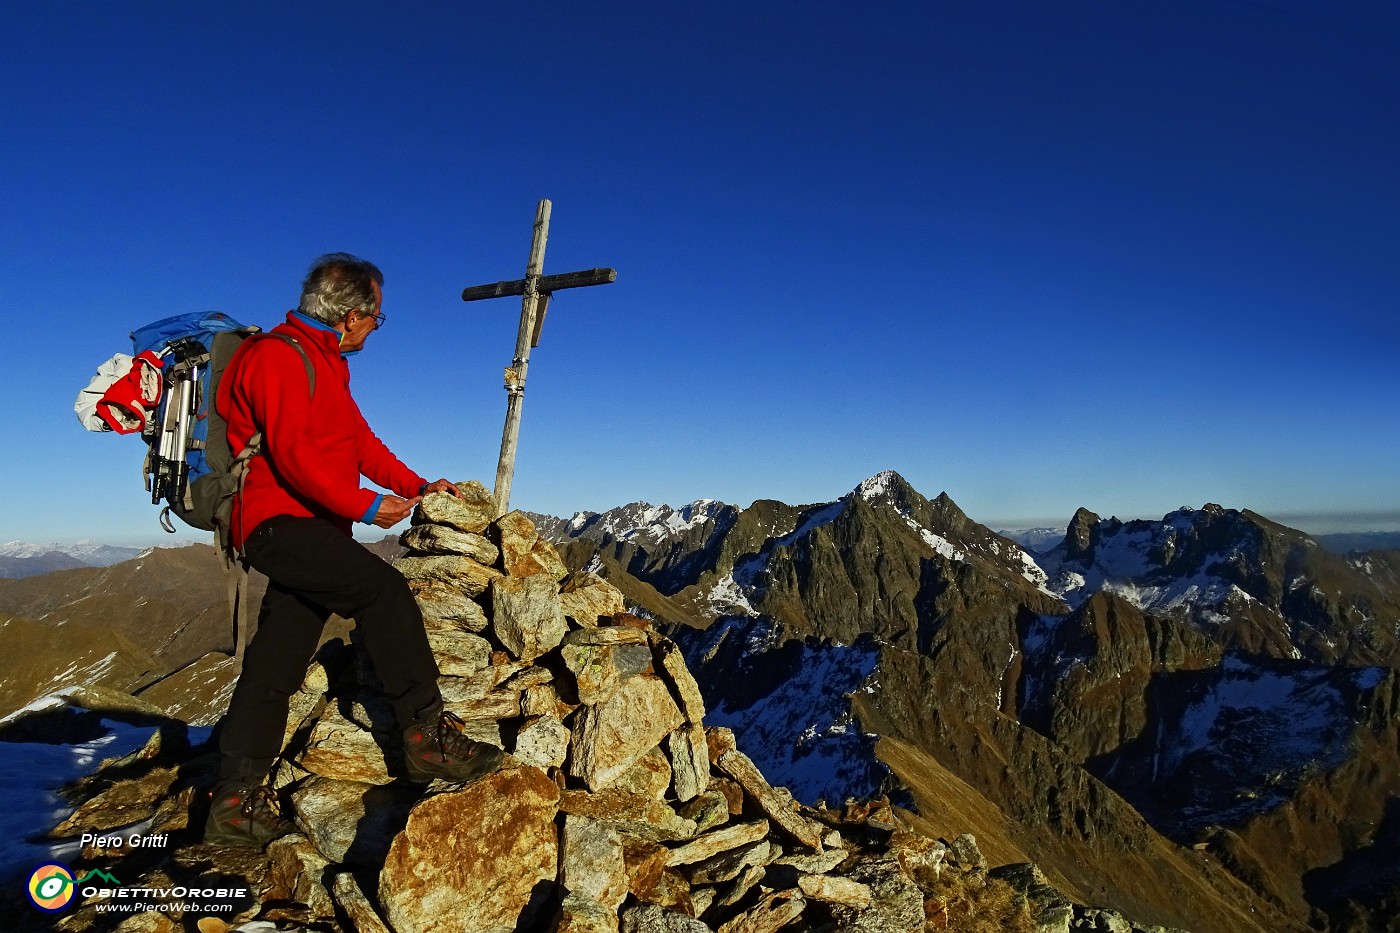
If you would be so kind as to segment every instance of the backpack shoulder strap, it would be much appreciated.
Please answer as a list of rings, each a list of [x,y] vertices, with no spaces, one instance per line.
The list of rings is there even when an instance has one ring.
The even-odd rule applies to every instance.
[[[233,553],[232,536],[222,524],[216,532],[219,542],[218,548],[223,559],[227,595],[233,619],[235,643],[233,661],[234,676],[240,675],[249,637],[248,610],[248,569],[240,554]],[[247,446],[234,457],[231,471],[236,481],[234,496],[242,494],[251,460],[261,452],[262,434],[258,431],[249,440]],[[305,350],[294,337],[283,333],[269,332],[249,336],[249,341],[270,338],[277,338],[291,345],[301,357],[306,373],[310,395],[313,399],[316,381],[314,368]]]
[[[302,358],[309,385],[310,394],[314,399],[315,384],[316,380],[314,368],[305,350],[295,338],[288,334],[276,332],[267,332],[248,338],[252,340],[260,340],[268,338],[276,338],[292,346]]]

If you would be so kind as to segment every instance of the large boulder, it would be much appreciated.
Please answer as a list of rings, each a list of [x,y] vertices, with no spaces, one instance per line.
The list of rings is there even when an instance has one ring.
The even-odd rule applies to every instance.
[[[396,933],[485,933],[528,925],[551,892],[558,870],[558,837],[555,822],[561,792],[544,771],[530,766],[498,771],[462,789],[430,796],[413,808],[403,831],[394,839],[380,875],[379,897],[386,919]]]

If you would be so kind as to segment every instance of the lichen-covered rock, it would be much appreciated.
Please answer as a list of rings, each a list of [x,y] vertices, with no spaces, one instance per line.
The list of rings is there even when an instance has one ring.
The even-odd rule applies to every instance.
[[[771,829],[766,819],[754,822],[733,824],[701,836],[681,846],[672,849],[667,858],[667,866],[672,867],[700,862],[725,852],[747,846],[765,839]]]
[[[651,895],[666,869],[666,864],[670,851],[666,846],[629,835],[620,835],[624,852],[624,862],[630,892],[640,900],[661,902]]]
[[[494,525],[499,541],[502,568],[508,576],[527,577],[543,573],[544,567],[532,558],[532,552],[539,539],[536,527],[528,517],[519,511],[512,511],[500,517]]]
[[[689,671],[677,645],[663,636],[652,632],[651,640],[654,653],[663,676],[671,686],[688,723],[702,724],[705,713],[704,699],[697,683]]]
[[[665,684],[653,676],[642,675],[625,682],[610,699],[598,706],[584,706],[576,718],[571,745],[571,773],[583,780],[594,791],[605,788],[664,739],[666,735],[681,725],[683,717]]]
[[[566,666],[574,675],[579,701],[588,705],[596,705],[609,699],[624,682],[642,673],[652,670],[653,662],[651,650],[644,645],[574,643],[563,645],[561,655]]]
[[[549,715],[561,720],[567,717],[579,705],[575,702],[566,702],[561,696],[558,687],[551,682],[528,687],[524,690],[521,701],[522,715],[529,716]]]
[[[621,920],[621,933],[712,933],[711,928],[704,923],[696,919],[651,903],[638,903],[623,913]]]
[[[869,886],[847,878],[822,874],[801,874],[798,879],[798,888],[810,899],[823,901],[861,910],[870,906],[873,900]]]
[[[833,871],[851,855],[845,848],[825,848],[821,853],[801,852],[783,856],[776,864],[790,867],[800,873],[811,874],[823,874]]]
[[[1079,933],[1134,933],[1134,926],[1116,911],[1090,908],[1075,910],[1075,918],[1072,929]]]
[[[620,791],[664,799],[672,780],[671,768],[664,753],[659,749],[652,749],[614,780],[612,787]]]
[[[445,678],[439,683],[443,698],[451,711],[464,720],[487,720],[494,721],[512,718],[521,715],[520,693],[506,690],[493,690],[480,697],[459,695],[453,691],[452,684],[465,682],[460,678]]]
[[[484,638],[455,627],[431,626],[426,628],[427,637],[441,674],[449,676],[464,676],[473,674],[489,666],[491,646]]]
[[[461,496],[454,496],[446,492],[435,492],[425,496],[415,509],[410,520],[412,525],[432,524],[445,525],[463,532],[478,534],[486,530],[494,517],[495,508],[492,495],[482,484],[476,481],[456,484]]]
[[[494,630],[502,645],[515,657],[523,661],[531,661],[558,646],[568,630],[560,606],[559,597],[554,582],[546,576],[537,575],[528,577],[499,577],[491,583]]]
[[[583,894],[570,890],[561,903],[558,919],[552,929],[552,933],[618,933],[619,925],[619,918],[615,908],[609,908]]]
[[[871,893],[871,904],[863,908],[833,905],[832,910],[839,928],[854,933],[906,933],[924,928],[925,917],[922,892],[903,871],[896,860],[887,856],[871,856],[860,857],[846,874],[847,878],[867,886]]]
[[[585,626],[596,626],[600,619],[609,618],[626,611],[625,600],[621,591],[596,574],[582,571],[566,577],[561,587],[561,601],[565,615]]]
[[[707,791],[678,807],[678,812],[683,816],[696,822],[698,832],[703,833],[728,822],[730,815],[728,803],[724,795],[716,791]]]
[[[767,869],[765,865],[758,864],[745,866],[737,878],[727,885],[727,890],[716,888],[711,890],[724,891],[712,902],[715,908],[727,908],[736,906],[745,899],[757,884],[767,878]]]
[[[333,893],[335,901],[344,911],[356,933],[392,933],[363,893],[353,875],[348,873],[336,875],[333,884]]]
[[[555,881],[558,864],[558,842],[555,822],[560,790],[541,769],[523,767],[499,771],[458,790],[431,796],[414,807],[404,830],[395,838],[380,875],[379,900],[390,926],[398,933],[481,933],[528,923]]]
[[[768,840],[765,839],[716,854],[686,869],[687,874],[693,885],[713,885],[733,880],[750,867],[768,864],[781,854]]]
[[[562,766],[567,757],[570,732],[567,727],[557,718],[551,715],[542,715],[526,721],[517,734],[513,755],[523,763],[543,769]]]
[[[463,531],[443,525],[424,524],[413,527],[401,536],[400,543],[405,547],[420,554],[435,555],[464,555],[486,566],[493,566],[499,558],[499,549],[484,536]]]
[[[268,878],[270,899],[292,901],[306,905],[313,916],[333,918],[335,914],[330,892],[324,887],[323,878],[330,862],[308,838],[294,834],[273,841],[266,848],[269,864]]]
[[[806,899],[800,891],[791,890],[770,893],[754,907],[724,923],[718,929],[718,933],[774,933],[800,916],[806,905]],[[922,914],[919,925],[905,928],[904,933],[922,929]]]
[[[565,791],[560,799],[560,810],[565,813],[578,815],[609,824],[613,828],[640,839],[655,842],[680,840],[692,838],[696,831],[696,823],[684,818],[663,801],[650,797],[608,789],[601,792]]]
[[[308,717],[314,715],[323,703],[330,688],[329,675],[322,659],[318,657],[309,667],[300,688],[289,699],[289,710],[284,729],[283,742],[284,747],[294,734],[307,724]]]
[[[305,748],[297,758],[297,763],[307,771],[340,781],[378,785],[387,784],[394,780],[384,746],[393,740],[387,736],[376,736],[344,716],[336,708],[329,708],[312,730]],[[392,767],[397,767],[397,757]]]
[[[912,876],[918,871],[932,871],[936,877],[940,873],[943,861],[948,851],[948,846],[941,841],[936,841],[914,833],[901,830],[896,832],[890,837],[889,844],[891,853],[900,863],[906,872]]]
[[[569,632],[563,643],[568,645],[648,645],[648,634],[645,630],[629,627],[612,625],[606,626],[587,625],[583,627]]]
[[[822,827],[798,813],[791,804],[790,800],[770,786],[750,759],[736,748],[720,754],[717,765],[742,786],[744,790],[775,823],[800,842],[815,850],[822,849],[821,841]]]
[[[396,833],[401,830],[418,795],[414,789],[334,780],[321,777],[312,777],[297,787],[292,796],[295,822],[319,852],[331,862],[365,866],[380,865]]]
[[[567,891],[584,895],[615,913],[629,892],[629,883],[620,833],[603,823],[576,815],[566,815],[561,838],[562,850],[560,876]]]
[[[434,555],[430,556],[408,556],[397,559],[393,565],[409,582],[424,581],[446,584],[457,589],[462,597],[475,597],[485,592],[494,580],[501,576],[500,572],[461,555]]]
[[[569,569],[563,561],[555,547],[547,540],[541,536],[536,542],[531,551],[531,557],[544,573],[557,583],[563,581],[570,573]]]
[[[978,847],[975,838],[972,834],[964,833],[953,840],[949,847],[952,858],[963,868],[972,871],[986,872],[988,868],[988,863]]]
[[[125,826],[145,817],[170,792],[178,777],[178,770],[173,767],[151,769],[142,774],[139,779],[118,782],[101,791],[78,807],[72,815],[53,828],[52,836],[59,838],[79,835],[84,832],[97,833]],[[106,855],[104,851],[92,855]]]
[[[690,801],[706,790],[710,782],[710,770],[707,745],[703,728],[698,722],[689,722],[667,736],[665,748],[670,759],[675,793],[678,800],[682,802]]]
[[[425,625],[453,625],[474,633],[480,633],[488,627],[489,622],[483,609],[464,589],[447,582],[433,579],[409,580],[409,586],[424,617]],[[485,591],[491,578],[488,574],[478,590],[474,584],[472,589],[477,589],[478,594]]]

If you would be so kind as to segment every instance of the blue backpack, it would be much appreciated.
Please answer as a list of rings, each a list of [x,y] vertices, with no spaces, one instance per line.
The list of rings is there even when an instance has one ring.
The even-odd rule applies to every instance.
[[[313,396],[315,383],[314,369],[301,346],[291,337],[280,334],[260,334],[260,327],[243,325],[222,312],[180,314],[139,328],[130,335],[136,356],[148,350],[162,361],[162,390],[158,408],[142,433],[149,447],[142,473],[153,504],[166,503],[159,516],[163,529],[173,533],[175,529],[168,516],[172,513],[193,527],[214,531],[227,529],[233,498],[239,487],[240,466],[257,453],[259,438],[237,455],[229,448],[226,423],[213,405],[224,370],[242,343],[252,337],[277,337],[292,345],[302,357]]]

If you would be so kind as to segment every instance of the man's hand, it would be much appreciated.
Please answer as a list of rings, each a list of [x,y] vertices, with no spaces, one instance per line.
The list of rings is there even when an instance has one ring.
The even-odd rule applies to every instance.
[[[435,492],[446,492],[458,498],[461,498],[461,494],[456,485],[445,479],[440,479],[425,486],[422,491],[422,495],[426,495]]]
[[[396,496],[385,494],[383,498],[373,520],[374,525],[386,529],[390,528],[407,517],[421,500],[421,496],[405,499]]]

